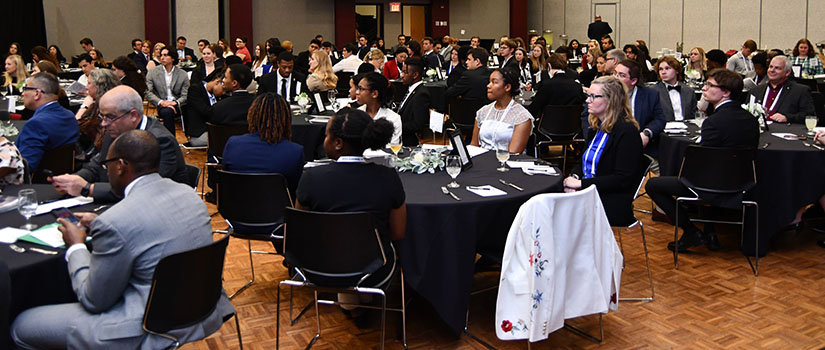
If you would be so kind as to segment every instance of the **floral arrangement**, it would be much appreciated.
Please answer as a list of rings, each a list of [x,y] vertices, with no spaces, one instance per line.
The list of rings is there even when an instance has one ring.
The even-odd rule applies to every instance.
[[[396,166],[400,172],[409,171],[419,174],[426,172],[433,173],[437,170],[442,170],[445,166],[445,162],[440,152],[416,151],[409,157],[399,159],[399,161]]]
[[[306,92],[302,92],[297,96],[296,97],[296,102],[299,102],[297,103],[305,105],[309,104],[310,101],[308,96]]]
[[[755,117],[756,117],[760,126],[760,131],[764,130],[765,126],[764,122],[765,123],[767,119],[767,115],[762,106],[758,101],[752,100],[747,104],[742,104],[742,108],[746,110]]]
[[[427,70],[426,75],[430,78],[432,78],[436,76],[437,74],[437,72],[435,68],[431,68]]]
[[[697,80],[701,79],[701,72],[695,69],[688,69],[686,72],[686,78],[690,79],[691,80]]]

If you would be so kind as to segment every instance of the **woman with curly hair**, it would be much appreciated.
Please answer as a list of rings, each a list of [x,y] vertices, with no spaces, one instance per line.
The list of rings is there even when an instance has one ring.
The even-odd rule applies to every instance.
[[[309,75],[306,80],[306,84],[308,89],[313,92],[322,92],[331,90],[336,88],[337,84],[337,77],[333,71],[329,56],[324,50],[317,50],[310,55],[309,66]]]

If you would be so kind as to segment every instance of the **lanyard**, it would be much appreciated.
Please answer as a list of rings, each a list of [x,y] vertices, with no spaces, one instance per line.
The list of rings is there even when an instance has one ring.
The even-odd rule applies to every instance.
[[[508,105],[505,109],[500,119],[496,121],[501,121],[507,114],[511,108],[515,105],[515,102],[512,98],[510,102]],[[493,104],[493,105],[489,111],[485,119],[489,119],[491,114],[495,109],[495,104]]]
[[[341,163],[365,163],[365,159],[363,157],[359,156],[340,156],[336,162]]]
[[[784,88],[784,86],[782,86],[777,93],[771,105],[767,110],[769,116],[774,109]],[[766,90],[766,93],[765,98],[762,104],[763,108],[767,108],[766,103],[767,105],[768,95],[770,92],[770,84]]]
[[[590,160],[590,173],[593,178],[596,174],[596,167],[598,159],[600,159],[601,154],[604,144],[607,139],[607,134],[600,131],[596,134],[601,136],[597,148],[590,153],[590,151],[597,137],[594,137],[585,155],[585,163],[589,162],[588,161],[588,155],[592,155],[592,158]]]

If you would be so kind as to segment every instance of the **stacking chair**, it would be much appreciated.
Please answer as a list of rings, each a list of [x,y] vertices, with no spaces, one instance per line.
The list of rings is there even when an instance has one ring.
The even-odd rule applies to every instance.
[[[374,287],[362,287],[361,284],[388,261],[388,254],[394,254],[383,249],[380,237],[371,214],[364,212],[338,213],[321,213],[288,208],[286,212],[286,229],[284,235],[284,257],[295,268],[296,274],[292,279],[281,281],[278,286],[277,296],[276,329],[276,348],[279,348],[280,320],[280,294],[282,286],[306,288],[313,290],[317,324],[317,332],[307,347],[312,346],[321,335],[320,318],[318,311],[318,303],[342,305],[336,301],[318,300],[318,292],[356,293],[372,294],[380,296],[380,307],[368,305],[354,305],[354,306],[381,310],[381,342],[380,349],[384,349],[384,342],[386,310],[401,312],[402,326],[402,344],[406,350],[406,317],[403,272],[397,267],[401,280],[401,308],[387,308],[384,288],[391,283],[396,271],[385,285]],[[396,267],[401,265],[396,257]]]
[[[622,238],[622,231],[629,230],[639,225],[645,255],[645,259],[650,286],[651,293],[649,297],[625,297],[619,298],[619,301],[653,301],[655,296],[651,270],[643,223],[634,216],[632,209],[627,219],[617,223],[611,222],[611,226],[619,228],[618,232],[619,242],[619,246],[622,252],[622,255],[626,257],[623,247]],[[650,156],[643,154],[639,164],[637,175],[640,180],[634,195],[634,200],[639,197],[644,185],[647,175],[650,171],[653,159]],[[623,269],[625,264],[623,263]]]
[[[544,146],[562,146],[562,153],[560,157],[553,157],[562,160],[562,172],[566,174],[566,165],[568,157],[568,152],[574,143],[583,143],[582,132],[581,116],[583,109],[583,105],[563,105],[559,106],[551,105],[547,105],[544,109],[537,128],[535,128],[535,157],[540,158],[540,149]]]
[[[215,309],[222,294],[222,277],[226,247],[230,236],[226,235],[221,239],[203,247],[198,248],[164,257],[156,266],[143,320],[142,326],[145,331],[172,340],[175,349],[180,346],[179,340],[169,334],[170,331],[195,325],[210,315]],[[240,349],[243,349],[242,341],[237,313],[233,313],[224,319],[224,322],[234,316]]]
[[[480,100],[464,99],[460,97],[450,97],[448,105],[449,115],[449,119],[455,128],[459,129],[465,137],[472,136],[477,111],[490,101],[484,100]]]
[[[70,143],[44,152],[39,164],[38,168],[33,175],[32,183],[41,184],[48,184],[47,175],[42,172],[47,169],[51,171],[53,175],[58,175],[68,173],[73,173],[75,169],[74,157],[75,143]]]
[[[757,202],[743,199],[747,192],[756,186],[755,149],[738,149],[710,147],[695,145],[689,145],[685,152],[678,177],[679,181],[693,193],[694,197],[678,197],[675,216],[675,222],[679,223],[679,205],[684,202],[692,202],[705,205],[728,207],[735,202],[741,209],[741,219],[734,221],[728,221],[704,219],[689,219],[693,222],[718,223],[736,224],[741,225],[741,233],[740,246],[744,240],[745,214],[748,206],[754,207],[756,219],[755,228],[755,264],[751,262],[750,257],[746,256],[748,262],[755,276],[758,276],[758,264],[759,256],[758,244],[759,240],[758,223],[758,217],[759,207]],[[678,269],[678,238],[679,228],[677,224],[674,229],[675,247],[673,252],[675,268]]]
[[[292,200],[287,186],[287,182],[284,176],[276,173],[264,174],[254,174],[240,173],[218,170],[217,195],[217,209],[228,225],[227,233],[236,238],[248,240],[249,259],[252,277],[247,283],[229,297],[232,298],[250,286],[255,281],[254,265],[252,259],[252,254],[276,254],[269,252],[251,250],[251,240],[271,242],[277,247],[282,246],[283,234],[283,220],[285,208],[292,207]]]
[[[196,166],[190,164],[186,164],[186,184],[193,188],[193,189],[197,189],[198,184],[201,174],[201,169]]]
[[[202,168],[204,172],[208,166],[219,166],[222,159],[223,151],[228,140],[231,136],[242,135],[248,133],[248,126],[244,125],[218,125],[207,122],[208,156]],[[201,192],[205,194],[205,187],[206,177],[203,177],[201,183]]]

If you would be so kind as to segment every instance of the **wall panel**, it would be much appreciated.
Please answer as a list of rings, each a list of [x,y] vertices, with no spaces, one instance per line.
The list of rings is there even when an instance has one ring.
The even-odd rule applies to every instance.
[[[47,40],[49,44],[55,44],[59,46],[63,54],[68,60],[71,56],[82,52],[79,42],[82,38],[87,37],[91,38],[96,46],[103,53],[105,60],[111,60],[121,55],[125,55],[133,51],[129,43],[134,38],[141,38],[145,35],[144,28],[144,1],[123,1],[89,0],[62,1],[58,0],[43,0]],[[114,13],[130,15],[117,16],[116,24],[109,23],[113,20],[107,17]]]
[[[719,34],[719,48],[724,51],[732,49],[738,50],[746,40],[752,39],[759,44],[760,4],[760,0],[723,0],[721,3],[721,26]]]
[[[650,39],[648,42],[648,48],[654,52],[666,47],[668,48],[675,49],[676,43],[682,40],[682,0],[653,0],[651,4],[650,29]],[[630,38],[626,38],[625,42],[630,42]]]
[[[718,47],[719,29],[719,0],[687,0],[685,4],[684,17],[684,47],[687,52],[693,47],[701,47],[706,51]],[[651,49],[651,55],[662,48]]]
[[[217,42],[218,38],[218,2],[213,0],[188,0],[184,1],[176,1],[177,32],[175,36],[183,36],[187,37],[187,46],[195,50],[195,54],[199,57],[201,56],[197,49],[197,41],[200,39],[206,39],[211,43]],[[247,44],[250,51],[254,51],[255,43],[249,42]],[[234,38],[230,41],[234,44]],[[261,38],[255,38],[256,41]],[[196,16],[191,14],[198,14]]]
[[[468,39],[475,35],[487,39],[495,38],[497,40],[503,35],[509,34],[509,1],[499,0],[454,0],[450,2],[450,34],[461,39]],[[465,30],[465,34],[461,34],[461,29]]]
[[[281,0],[277,1],[263,0],[252,0],[253,17],[253,32],[256,40],[264,41],[271,37],[278,37],[281,41],[288,40],[293,41],[295,54],[306,50],[310,40],[314,38],[316,34],[322,34],[325,41],[335,42],[335,27],[334,4],[332,0],[314,0],[310,1],[292,0]],[[355,29],[353,28],[352,32],[354,37]]]
[[[759,44],[759,47],[768,49],[777,48],[783,49],[792,48],[799,39],[805,37],[806,3],[809,1],[803,0],[763,0],[762,33],[762,40]],[[816,19],[817,27],[822,27],[822,16]],[[825,2],[821,0],[814,0],[809,3],[817,3],[821,4]],[[825,39],[821,37],[813,42]]]

